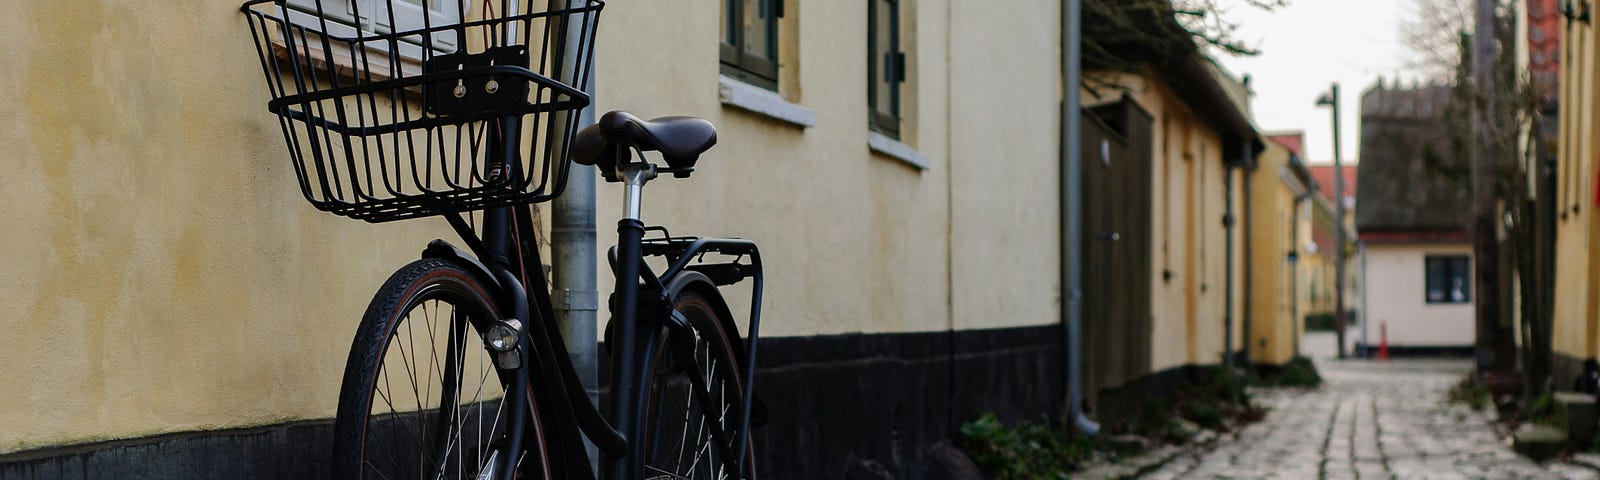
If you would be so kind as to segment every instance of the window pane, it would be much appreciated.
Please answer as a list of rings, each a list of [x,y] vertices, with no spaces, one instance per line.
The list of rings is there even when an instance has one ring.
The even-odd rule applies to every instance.
[[[891,115],[895,113],[892,102],[893,88],[892,78],[888,75],[893,64],[892,37],[893,32],[891,3],[884,0],[872,0],[872,17],[874,36],[871,40],[872,57],[873,99],[872,109]]]
[[[737,45],[737,40],[734,35],[737,33],[738,27],[731,22],[733,17],[729,11],[735,8],[740,0],[725,0],[722,4],[720,26],[721,24],[721,36],[723,43],[730,45]]]
[[[1426,301],[1431,303],[1434,302],[1444,302],[1446,298],[1445,291],[1445,283],[1447,275],[1445,263],[1441,258],[1426,258]]]
[[[1426,302],[1431,303],[1467,303],[1471,301],[1471,291],[1472,287],[1470,258],[1466,256],[1427,256],[1426,261]]]
[[[1450,302],[1463,303],[1470,301],[1470,285],[1469,263],[1467,258],[1461,257],[1450,259],[1451,268],[1448,292]]]
[[[743,47],[745,52],[757,55],[772,60],[776,60],[772,27],[772,0],[743,0],[743,10],[744,23],[743,38],[744,42]]]

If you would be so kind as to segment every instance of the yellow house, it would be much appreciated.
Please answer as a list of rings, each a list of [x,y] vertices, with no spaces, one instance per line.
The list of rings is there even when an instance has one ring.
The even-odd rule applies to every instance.
[[[900,1],[850,4],[762,0],[755,2],[612,2],[600,17],[596,73],[597,109],[627,109],[643,116],[694,114],[717,124],[720,140],[689,180],[652,182],[644,219],[682,233],[742,236],[761,243],[768,271],[760,391],[775,415],[761,431],[762,466],[791,478],[838,478],[850,458],[878,460],[904,472],[918,472],[927,452],[959,423],[992,409],[1008,420],[1060,414],[1063,403],[1059,205],[1061,66],[1059,1],[1029,0],[1002,9],[975,2]],[[10,261],[0,310],[10,312],[0,350],[0,478],[24,471],[73,473],[91,462],[109,476],[134,467],[158,476],[207,476],[190,470],[203,465],[243,478],[318,475],[351,338],[374,289],[396,268],[414,259],[430,239],[454,236],[439,218],[370,225],[319,213],[304,202],[293,178],[245,17],[236,2],[206,2],[178,8],[162,1],[88,2],[11,2],[0,8],[0,82],[18,87],[0,101],[13,120],[0,126],[5,208],[0,253]],[[1189,155],[1164,167],[1205,181],[1174,180],[1167,205],[1195,219],[1167,237],[1204,239],[1203,248],[1171,243],[1172,280],[1155,280],[1163,290],[1188,292],[1190,300],[1164,303],[1159,337],[1177,339],[1151,354],[1160,369],[1216,361],[1222,347],[1220,230],[1222,152],[1217,135],[1173,119],[1162,141]],[[600,184],[597,197],[600,251],[614,238],[604,226],[621,211],[616,185]],[[731,35],[724,18],[742,19],[733,31],[768,31],[771,35]],[[727,15],[724,7],[759,4],[749,15]],[[869,4],[895,10],[869,16]]]
[[[1086,303],[1093,304],[1096,284],[1115,292],[1133,291],[1134,304],[1124,311],[1111,306],[1101,313],[1086,305],[1087,378],[1098,391],[1086,392],[1103,418],[1114,419],[1134,412],[1145,395],[1158,395],[1203,373],[1202,367],[1217,364],[1243,350],[1244,235],[1227,219],[1241,215],[1245,188],[1243,168],[1255,161],[1260,142],[1249,120],[1242,83],[1198,56],[1174,62],[1183,66],[1164,70],[1152,68],[1138,74],[1105,72],[1089,74],[1096,82],[1116,86],[1087,93],[1084,101],[1093,111],[1130,110],[1138,113],[1112,116],[1145,122],[1141,135],[1127,138],[1144,153],[1131,159],[1142,163],[1136,184],[1099,200],[1115,209],[1131,204],[1131,234],[1124,238],[1110,236],[1122,231],[1095,231],[1086,224]],[[1098,247],[1116,255],[1105,277],[1092,277]],[[1085,170],[1095,168],[1092,155],[1085,155]],[[1086,198],[1086,208],[1096,209],[1096,198]],[[1095,344],[1113,345],[1096,352]]]
[[[1357,189],[1361,199],[1354,214],[1366,258],[1367,306],[1361,313],[1369,348],[1384,343],[1395,353],[1419,352],[1469,354],[1476,338],[1473,308],[1479,296],[1471,281],[1477,266],[1466,221],[1461,212],[1470,210],[1470,190],[1461,159],[1449,149],[1448,139],[1442,132],[1452,93],[1450,85],[1399,87],[1379,83],[1362,93],[1362,147]]]
[[[1310,237],[1311,216],[1307,214],[1315,185],[1297,151],[1304,138],[1300,132],[1267,135],[1269,140],[1255,167],[1247,177],[1246,227],[1249,237],[1247,249],[1250,261],[1246,292],[1247,302],[1246,332],[1249,339],[1248,353],[1253,364],[1282,365],[1300,355],[1300,340],[1303,333],[1302,319],[1308,306],[1309,289],[1305,279],[1302,246]]]
[[[1061,163],[1061,2],[1028,0],[1000,9],[981,2],[869,2],[845,8],[828,2],[668,2],[612,2],[600,16],[596,71],[596,109],[705,117],[718,126],[719,140],[689,180],[652,182],[644,219],[682,233],[747,237],[762,245],[767,275],[758,388],[773,416],[757,435],[761,468],[788,478],[840,478],[851,459],[878,461],[910,477],[957,424],[992,409],[1008,420],[1061,414],[1063,401]],[[453,237],[447,223],[437,218],[371,225],[319,213],[305,203],[294,181],[245,19],[233,2],[206,2],[176,10],[163,1],[12,2],[0,8],[0,84],[18,86],[0,104],[16,120],[0,125],[5,208],[0,252],[10,263],[0,310],[11,312],[0,347],[0,435],[0,478],[30,472],[151,472],[157,476],[207,476],[195,468],[254,478],[319,475],[350,339],[374,289],[396,268],[416,258],[429,239]],[[1147,292],[1140,315],[1119,319],[1145,326],[1139,349],[1119,350],[1125,368],[1092,388],[1117,396],[1158,392],[1243,349],[1244,235],[1236,225],[1245,193],[1244,171],[1259,149],[1239,82],[1196,57],[1173,71],[1118,75],[1127,96],[1087,96],[1086,106],[1127,102],[1147,114],[1143,184],[1122,193],[1147,203],[1132,282]],[[600,183],[596,200],[601,252],[613,236],[604,226],[622,210],[616,185]],[[1112,404],[1102,399],[1097,414],[1112,420]],[[722,10],[762,5],[746,16]]]
[[[1358,284],[1360,260],[1355,244],[1357,236],[1355,226],[1356,194],[1359,178],[1357,165],[1347,164],[1342,166],[1345,191],[1341,194],[1335,193],[1334,168],[1330,163],[1314,164],[1308,163],[1307,167],[1316,185],[1316,193],[1308,203],[1311,233],[1306,244],[1302,246],[1306,269],[1309,304],[1305,314],[1326,320],[1319,328],[1333,329],[1333,314],[1337,309],[1337,274],[1335,238],[1336,227],[1344,230],[1346,261],[1344,307],[1347,313],[1347,328],[1355,328],[1362,319]],[[1345,216],[1343,222],[1336,222],[1335,201],[1345,202]],[[1346,343],[1359,341],[1360,336],[1347,333]]]
[[[1595,27],[1592,22],[1563,20],[1560,39],[1559,96],[1562,102],[1558,120],[1557,167],[1554,192],[1556,221],[1555,258],[1555,298],[1553,304],[1552,346],[1557,385],[1564,385],[1580,371],[1582,362],[1600,355],[1600,281],[1600,221],[1595,211],[1599,206],[1596,180],[1597,170],[1595,140],[1600,131],[1596,125],[1596,109],[1591,100],[1596,93],[1595,73],[1600,65],[1600,52],[1597,48]],[[1593,9],[1593,2],[1584,2],[1581,8]]]

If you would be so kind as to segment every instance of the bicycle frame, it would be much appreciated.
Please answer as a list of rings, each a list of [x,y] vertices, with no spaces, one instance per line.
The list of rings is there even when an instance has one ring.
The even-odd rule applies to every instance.
[[[667,231],[659,227],[647,227],[638,219],[643,185],[655,174],[650,163],[627,164],[624,218],[618,222],[618,242],[609,255],[616,278],[611,363],[610,416],[605,416],[590,402],[559,333],[540,254],[533,239],[532,205],[485,209],[478,231],[456,212],[444,215],[477,260],[464,257],[501,289],[502,310],[525,322],[519,342],[520,367],[500,370],[511,375],[507,390],[510,426],[504,451],[521,452],[531,446],[551,452],[550,474],[557,478],[597,478],[589,463],[582,439],[587,438],[599,447],[605,479],[642,479],[644,444],[639,440],[644,429],[646,373],[637,362],[635,339],[641,321],[667,326],[672,335],[694,335],[671,309],[668,285],[683,272],[700,272],[717,287],[753,278],[753,294],[742,367],[745,372],[754,372],[762,280],[760,256],[753,241],[734,239],[666,238],[644,240],[646,230]],[[731,470],[742,473],[749,445],[749,427],[754,394],[754,377],[746,373],[737,434],[737,452],[721,451]],[[514,168],[516,121],[503,118],[493,136],[490,158],[502,158],[502,164]],[[531,407],[539,409],[540,418],[555,420],[553,442],[538,446],[524,445]],[[509,480],[515,477],[518,455],[506,455],[495,468],[499,477]],[[689,265],[691,260],[712,252],[739,257],[731,263]],[[667,257],[671,265],[658,277],[643,260],[646,255]],[[452,248],[436,255],[461,256]],[[751,265],[738,263],[747,256]]]

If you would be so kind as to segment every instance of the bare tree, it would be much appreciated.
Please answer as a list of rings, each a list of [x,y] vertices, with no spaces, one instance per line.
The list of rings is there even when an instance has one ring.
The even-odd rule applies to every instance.
[[[1402,22],[1400,31],[1402,39],[1413,55],[1407,65],[1429,80],[1450,81],[1456,77],[1462,58],[1462,46],[1463,38],[1470,35],[1473,29],[1473,0],[1406,0],[1410,13]]]
[[[1235,37],[1239,24],[1227,18],[1228,7],[1240,4],[1270,11],[1288,5],[1290,0],[1085,0],[1082,5],[1084,17],[1083,66],[1086,71],[1113,71],[1136,72],[1152,64],[1160,64],[1213,48],[1232,55],[1255,56],[1259,51]]]
[[[1172,4],[1180,24],[1202,44],[1214,47],[1226,53],[1237,55],[1252,56],[1261,53],[1257,49],[1244,43],[1235,36],[1239,24],[1226,18],[1228,10],[1222,3],[1242,4],[1251,7],[1269,11],[1288,6],[1288,0],[1242,0],[1233,2],[1213,0],[1173,0]]]

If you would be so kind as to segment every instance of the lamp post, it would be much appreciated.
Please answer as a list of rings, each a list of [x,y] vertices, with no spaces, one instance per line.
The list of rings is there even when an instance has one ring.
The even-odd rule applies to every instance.
[[[1332,112],[1333,129],[1333,165],[1334,185],[1333,192],[1335,212],[1334,225],[1335,285],[1335,310],[1334,315],[1337,346],[1337,358],[1342,359],[1346,358],[1345,343],[1346,321],[1344,295],[1346,274],[1345,262],[1344,233],[1345,204],[1344,199],[1344,187],[1340,143],[1339,100],[1339,86],[1337,82],[1331,85],[1331,91],[1323,94],[1316,102],[1316,106],[1329,106]]]

